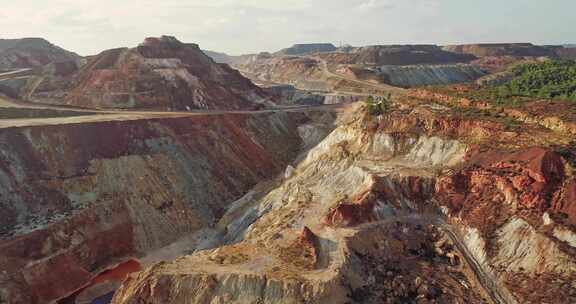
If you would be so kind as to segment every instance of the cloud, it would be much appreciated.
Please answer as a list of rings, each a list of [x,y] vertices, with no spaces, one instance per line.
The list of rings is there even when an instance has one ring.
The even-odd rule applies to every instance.
[[[209,0],[49,0],[5,0],[2,5],[0,23],[3,38],[9,38],[29,36],[44,37],[63,47],[86,55],[110,48],[136,45],[146,37],[167,34],[174,35],[183,41],[199,43],[202,47],[236,54],[263,51],[274,51],[297,42],[339,42],[357,45],[365,44],[454,42],[458,39],[475,40],[492,35],[500,40],[508,39],[512,40],[521,35],[527,40],[533,35],[540,35],[529,40],[538,41],[553,37],[569,36],[570,30],[548,33],[542,29],[571,28],[569,12],[576,10],[576,0],[560,6],[552,6],[543,2],[535,2],[531,6],[547,8],[540,10],[548,16],[563,16],[563,18],[538,18],[546,22],[533,23],[534,17],[526,16],[529,12],[522,9],[529,0],[508,0],[506,4],[508,14],[492,14],[493,7],[502,7],[502,3],[495,0],[475,1],[472,10],[469,3],[458,0]],[[510,27],[510,21],[523,26]],[[446,29],[468,29],[455,32]],[[490,21],[485,20],[487,15],[491,16]]]
[[[364,1],[359,5],[357,7],[358,10],[365,11],[380,9],[387,8],[385,9],[390,9],[395,7],[395,5],[389,0],[367,0],[365,1]]]

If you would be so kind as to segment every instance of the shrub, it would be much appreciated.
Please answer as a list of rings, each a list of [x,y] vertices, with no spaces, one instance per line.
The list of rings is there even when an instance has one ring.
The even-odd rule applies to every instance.
[[[515,76],[508,82],[498,87],[492,88],[492,93],[501,104],[504,100],[514,99],[514,97],[525,97],[551,99],[558,99],[576,101],[576,61],[549,61],[542,63],[532,63],[515,66],[512,70]]]
[[[391,109],[392,101],[391,93],[386,96],[379,96],[376,100],[373,96],[369,96],[365,101],[369,113],[374,116],[378,116],[383,114],[387,112]]]

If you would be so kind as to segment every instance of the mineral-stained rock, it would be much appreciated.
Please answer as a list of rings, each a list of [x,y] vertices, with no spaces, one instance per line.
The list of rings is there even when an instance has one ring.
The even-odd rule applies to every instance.
[[[573,227],[563,221],[555,210],[573,210],[571,202],[573,179],[570,165],[552,147],[567,136],[531,124],[516,132],[516,146],[509,147],[510,136],[504,133],[503,122],[481,116],[464,116],[447,108],[414,101],[416,106],[395,105],[388,113],[375,117],[359,110],[341,120],[341,125],[310,151],[283,182],[244,207],[248,212],[244,217],[253,219],[241,238],[215,249],[200,252],[151,267],[128,278],[113,298],[113,304],[148,303],[266,303],[489,303],[571,303],[575,299],[571,283],[576,276]],[[534,146],[533,131],[546,133],[542,146]],[[548,214],[546,225],[542,225],[544,214]],[[557,292],[548,292],[549,285]]]
[[[457,172],[441,179],[437,185],[438,193],[442,196],[442,200],[451,205],[453,211],[458,211],[467,204],[473,204],[487,195],[492,191],[501,192],[503,196],[495,194],[494,198],[512,205],[515,209],[521,207],[538,210],[541,214],[550,207],[550,199],[554,193],[561,190],[565,177],[563,160],[557,153],[543,148],[534,147],[517,153],[507,154],[495,152],[489,152],[477,155],[471,162],[472,166],[468,169]]]
[[[216,63],[202,52],[196,44],[183,43],[172,37],[163,36],[159,38],[148,38],[136,48],[124,48],[108,50],[90,58],[88,62],[76,73],[67,79],[67,83],[59,87],[46,88],[43,82],[50,81],[50,77],[44,77],[39,80],[40,86],[30,88],[30,99],[38,102],[68,105],[91,108],[142,108],[162,110],[174,110],[185,111],[195,109],[226,109],[245,110],[257,108],[259,104],[267,103],[267,95],[238,72],[227,65]]]
[[[566,217],[571,224],[576,224],[576,179],[572,178],[569,180],[565,181],[564,185],[561,188],[556,194],[552,202],[552,208],[553,212],[561,213]]]
[[[204,115],[100,122],[0,129],[0,303],[23,304],[46,303],[65,297],[86,287],[99,273],[127,260],[144,258],[156,250],[214,224],[228,204],[244,194],[259,181],[279,174],[296,154],[300,143],[296,127],[285,113],[256,114]]]

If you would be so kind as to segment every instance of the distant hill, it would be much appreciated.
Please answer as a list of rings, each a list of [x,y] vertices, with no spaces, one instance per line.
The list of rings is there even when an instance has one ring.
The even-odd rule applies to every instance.
[[[485,44],[474,44],[452,45],[448,45],[443,47],[444,50],[457,53],[468,54],[478,57],[501,56],[516,56],[539,57],[554,57],[555,55],[554,51],[547,47],[535,45],[531,43],[489,43]]]
[[[576,46],[572,47],[568,47],[564,46],[563,48],[556,48],[555,51],[559,58],[563,59],[572,60],[576,60]]]
[[[232,64],[234,61],[234,57],[236,56],[231,56],[225,53],[207,50],[202,50],[202,52],[213,59],[215,62],[220,63]]]
[[[331,63],[346,64],[355,64],[374,65],[378,66],[385,65],[401,65],[424,64],[432,64],[453,63],[468,62],[476,58],[473,55],[446,51],[435,45],[376,45],[348,49],[347,52],[336,52],[323,54],[319,55]]]
[[[217,63],[222,63],[227,64],[231,66],[242,64],[246,64],[254,61],[259,59],[259,58],[272,56],[271,54],[266,52],[262,52],[258,54],[249,54],[234,56],[236,55],[229,55],[225,53],[207,50],[202,50],[202,52],[213,59]]]
[[[0,69],[31,68],[40,67],[55,62],[60,62],[80,60],[82,58],[75,53],[66,50],[53,44],[42,38],[24,38],[22,39],[0,39]]]
[[[88,62],[58,86],[48,83],[50,77],[44,77],[42,81],[31,94],[32,99],[48,103],[64,104],[89,108],[142,108],[185,111],[195,109],[252,109],[267,100],[265,93],[237,71],[224,64],[218,64],[202,52],[197,44],[180,42],[175,37],[163,36],[147,39],[135,48],[121,48],[108,50],[90,58]]]
[[[328,52],[332,52],[338,50],[333,44],[329,43],[311,43],[309,44],[296,44],[291,47],[283,49],[275,53],[275,55],[301,55],[315,53]]]

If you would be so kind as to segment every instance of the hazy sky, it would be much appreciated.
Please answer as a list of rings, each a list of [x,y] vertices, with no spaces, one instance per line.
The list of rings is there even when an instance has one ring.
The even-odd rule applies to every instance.
[[[402,43],[436,43],[441,44],[475,42],[532,42],[544,44],[555,44],[567,42],[576,42],[576,0],[210,0],[0,0],[0,38],[43,37],[63,47],[84,55],[93,54],[105,49],[123,46],[135,46],[146,36],[173,35],[186,42],[197,42],[202,48],[236,54],[264,51],[274,51],[295,43],[322,42],[345,43],[355,45]]]

